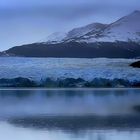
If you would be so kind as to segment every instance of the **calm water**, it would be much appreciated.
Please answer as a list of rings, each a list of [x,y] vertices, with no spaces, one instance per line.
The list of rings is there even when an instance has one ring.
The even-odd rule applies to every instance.
[[[43,90],[0,90],[0,139],[5,140],[70,140],[139,140],[140,136],[140,89],[107,89],[103,90],[97,89],[98,90],[90,89],[80,89],[74,90],[70,89],[54,90]]]

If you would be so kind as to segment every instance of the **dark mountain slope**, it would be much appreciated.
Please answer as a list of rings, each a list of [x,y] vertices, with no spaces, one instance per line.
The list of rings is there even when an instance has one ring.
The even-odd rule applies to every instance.
[[[19,46],[14,47],[6,51],[7,54],[14,56],[34,57],[60,57],[79,58],[93,58],[98,57],[117,58],[132,58],[139,57],[140,55],[140,45],[136,43],[130,42],[113,42],[115,43],[109,42],[105,42],[97,43],[99,42],[93,43],[81,43],[73,42],[70,42],[66,43],[50,44],[36,43],[27,45]]]

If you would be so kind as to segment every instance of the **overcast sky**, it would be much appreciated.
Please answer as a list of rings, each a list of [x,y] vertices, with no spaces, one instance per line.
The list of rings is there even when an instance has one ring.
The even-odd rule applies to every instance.
[[[45,39],[51,33],[60,31],[64,32],[76,27],[82,26],[88,24],[95,22],[107,23],[111,23],[119,18],[128,14],[136,10],[140,10],[140,0],[0,0],[0,51],[5,50],[11,47],[18,45],[26,44],[36,42]]]

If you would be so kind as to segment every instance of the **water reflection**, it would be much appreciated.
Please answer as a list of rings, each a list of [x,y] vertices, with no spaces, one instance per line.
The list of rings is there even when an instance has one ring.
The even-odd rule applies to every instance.
[[[0,138],[3,140],[41,140],[139,140],[140,136],[140,130],[128,130],[126,131],[120,130],[121,131],[117,130],[86,130],[78,132],[72,133],[64,131],[58,130],[46,130],[36,129],[22,128],[13,126],[6,123],[0,123]]]
[[[29,140],[59,140],[57,139],[66,140],[139,140],[140,134],[140,89],[128,89],[90,90],[84,90],[80,89],[76,90],[70,90],[65,90],[0,90],[0,139],[5,140],[20,140],[24,139]]]
[[[48,116],[70,116],[68,115],[74,116],[89,115],[87,116],[95,115],[99,116],[104,115],[104,116],[113,115],[134,115],[139,114],[140,110],[139,108],[140,102],[140,90],[136,89],[127,90],[74,90],[15,90],[9,91],[11,90],[6,90],[0,91],[0,117],[17,116],[43,115]]]

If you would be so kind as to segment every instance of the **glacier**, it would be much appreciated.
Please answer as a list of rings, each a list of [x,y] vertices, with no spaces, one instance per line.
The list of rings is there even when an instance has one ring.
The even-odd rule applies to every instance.
[[[12,59],[9,57],[1,57],[0,60],[0,81],[4,81],[7,82],[6,80],[16,78],[26,78],[35,82],[36,83],[46,82],[46,79],[50,80],[55,81],[59,80],[60,81],[64,80],[68,78],[73,78],[72,80],[73,82],[73,79],[78,79],[77,82],[80,83],[87,81],[88,82],[94,82],[94,83],[98,82],[98,84],[103,81],[107,82],[106,79],[113,83],[113,80],[123,80],[121,83],[124,81],[132,83],[136,82],[139,83],[140,81],[140,72],[139,68],[134,68],[130,66],[129,65],[134,62],[139,60],[137,59],[118,59],[98,58],[90,59],[82,58],[84,59],[74,58],[32,58],[16,57],[12,57]],[[2,84],[7,84],[2,83],[0,82],[0,86],[2,86]],[[68,82],[67,79],[66,81],[62,81],[64,82]],[[18,83],[19,82],[21,81],[18,79]],[[76,82],[75,80],[74,83]]]

